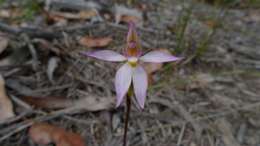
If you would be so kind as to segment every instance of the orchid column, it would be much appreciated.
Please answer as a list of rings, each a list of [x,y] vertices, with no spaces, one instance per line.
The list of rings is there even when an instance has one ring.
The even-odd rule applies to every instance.
[[[147,74],[144,69],[141,65],[140,62],[160,63],[176,61],[181,59],[165,52],[159,51],[152,51],[147,53],[143,55],[141,51],[141,47],[135,27],[135,24],[131,22],[129,25],[129,30],[127,36],[126,48],[124,50],[123,54],[120,54],[111,50],[104,50],[92,52],[91,53],[87,52],[83,52],[84,55],[96,58],[101,60],[113,62],[125,62],[118,70],[115,77],[115,84],[116,94],[117,100],[116,107],[120,106],[125,96],[128,97],[127,102],[127,107],[125,127],[124,146],[126,145],[126,134],[128,122],[129,113],[131,104],[130,96],[126,96],[131,86],[133,87],[133,91],[136,98],[137,102],[141,109],[143,109],[145,105],[146,94],[148,86],[148,79]]]

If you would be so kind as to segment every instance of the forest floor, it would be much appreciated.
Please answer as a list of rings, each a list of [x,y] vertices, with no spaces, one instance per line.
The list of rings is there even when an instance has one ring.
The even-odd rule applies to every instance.
[[[231,6],[222,4],[217,5],[198,1],[166,0],[144,0],[138,1],[130,0],[126,1],[114,0],[110,2],[103,0],[90,2],[82,0],[56,0],[36,1],[30,0],[20,1],[12,0],[0,1],[0,90],[0,146],[37,146],[28,133],[30,127],[36,123],[42,122],[62,128],[74,133],[78,133],[83,139],[86,146],[116,146],[122,144],[124,121],[124,105],[116,109],[115,100],[114,77],[119,64],[99,61],[81,55],[80,51],[88,51],[106,48],[120,52],[124,48],[127,31],[127,21],[131,20],[136,22],[144,53],[152,49],[167,49],[177,56],[184,57],[182,61],[176,63],[158,64],[149,64],[150,84],[144,110],[140,111],[137,107],[132,108],[128,136],[129,146],[260,146],[260,11],[258,3],[236,3]]]

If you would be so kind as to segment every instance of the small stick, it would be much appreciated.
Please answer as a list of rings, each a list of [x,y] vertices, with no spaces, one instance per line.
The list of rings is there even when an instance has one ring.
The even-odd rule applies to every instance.
[[[125,120],[124,133],[123,146],[126,146],[127,144],[127,138],[128,124],[130,114],[131,106],[131,96],[128,94],[127,93],[126,100],[126,107]]]

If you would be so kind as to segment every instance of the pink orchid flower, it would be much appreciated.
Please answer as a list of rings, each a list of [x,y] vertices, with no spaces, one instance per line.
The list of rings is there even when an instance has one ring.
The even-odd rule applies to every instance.
[[[125,64],[120,67],[117,72],[115,78],[115,85],[117,97],[117,102],[116,107],[118,107],[122,102],[130,87],[132,82],[135,95],[139,106],[143,109],[144,107],[147,89],[148,87],[148,76],[146,72],[139,62],[159,63],[175,61],[180,60],[181,58],[173,56],[170,54],[160,51],[152,51],[145,54],[144,55],[140,52],[141,48],[135,28],[135,23],[129,23],[129,29],[127,37],[127,44],[126,49],[123,55],[111,50],[104,50],[92,52],[91,53],[87,52],[83,52],[83,56],[84,55],[96,58],[101,60],[113,62],[125,62]]]

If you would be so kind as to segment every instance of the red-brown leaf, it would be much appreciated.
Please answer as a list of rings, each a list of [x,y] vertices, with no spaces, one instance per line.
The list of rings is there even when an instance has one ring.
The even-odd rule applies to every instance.
[[[59,127],[54,126],[46,123],[38,123],[36,124],[35,124],[30,128],[29,133],[30,138],[36,143],[39,144],[43,144],[45,145],[51,143],[55,143],[56,146],[85,146],[84,141],[80,135],[75,133],[65,131],[65,130]]]
[[[112,38],[110,37],[102,37],[98,38],[94,37],[86,36],[84,37],[82,37],[79,41],[80,44],[87,47],[104,47],[108,45],[109,45],[109,44],[112,40]]]
[[[122,15],[124,16],[121,16],[120,22],[126,22],[124,23],[135,22],[133,23],[138,24],[142,21],[139,17],[127,15]]]
[[[26,97],[21,97],[21,99],[22,99],[26,102],[30,104],[39,108],[52,109],[59,109],[69,107],[73,105],[73,101],[64,97],[49,96],[45,97],[40,97],[24,96]]]
[[[49,96],[43,97],[33,97],[29,96],[23,97],[20,98],[31,105],[35,106],[36,108],[51,109],[61,109],[65,108],[74,107],[82,108],[88,111],[98,111],[112,108],[113,107],[114,99],[113,97],[109,98],[102,98],[90,95],[85,97],[84,97],[77,100],[74,100],[64,97]]]

